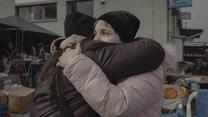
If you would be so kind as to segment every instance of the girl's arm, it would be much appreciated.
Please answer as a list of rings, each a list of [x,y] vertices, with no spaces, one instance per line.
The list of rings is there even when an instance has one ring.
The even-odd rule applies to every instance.
[[[138,116],[141,112],[150,107],[160,98],[162,87],[164,76],[164,71],[162,67],[160,67],[155,71],[151,74],[149,73],[137,76],[133,76],[122,82],[117,85],[110,84],[110,82],[97,64],[96,64],[89,58],[82,54],[73,59],[70,63],[65,66],[64,73],[67,77],[70,82],[74,85],[78,92],[80,92],[88,104],[99,114],[104,117],[133,117]]]

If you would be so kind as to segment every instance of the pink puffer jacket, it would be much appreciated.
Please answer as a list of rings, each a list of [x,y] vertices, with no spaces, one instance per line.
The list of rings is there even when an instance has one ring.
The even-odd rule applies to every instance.
[[[104,117],[160,117],[161,108],[160,105],[161,93],[165,76],[165,70],[163,66],[160,66],[157,70],[139,75],[132,76],[117,85],[111,84],[97,64],[95,64],[92,60],[85,56],[86,55],[81,54],[73,59],[73,60],[70,64],[66,65],[64,72],[70,82],[74,85],[78,92],[80,92],[88,104],[99,114]]]

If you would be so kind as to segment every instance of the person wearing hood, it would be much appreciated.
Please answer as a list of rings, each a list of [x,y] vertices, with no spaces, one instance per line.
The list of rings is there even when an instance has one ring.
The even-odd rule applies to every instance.
[[[63,74],[62,72],[62,68],[58,67],[56,67],[56,64],[59,58],[63,52],[60,48],[56,46],[60,44],[64,39],[65,38],[57,38],[53,43],[50,49],[51,53],[52,51],[52,56],[48,59],[47,63],[42,67],[41,73],[40,80],[38,81],[36,90],[33,103],[34,102],[32,110],[30,114],[30,117],[99,117],[99,115],[85,102],[84,98],[82,98],[81,94],[78,93],[74,87],[67,79]],[[64,26],[65,28],[65,35],[66,37],[70,36],[74,34],[77,34],[89,37],[93,32],[93,25],[95,21],[94,17],[87,16],[81,13],[77,12],[73,12],[71,13],[66,15],[65,20]],[[79,26],[84,26],[81,28],[85,28],[85,30],[79,29],[75,27],[81,27]],[[83,36],[78,36],[81,37]]]

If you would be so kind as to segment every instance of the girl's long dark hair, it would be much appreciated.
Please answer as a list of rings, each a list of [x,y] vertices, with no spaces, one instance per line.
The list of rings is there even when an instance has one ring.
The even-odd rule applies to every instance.
[[[61,111],[66,117],[74,117],[73,114],[73,112],[70,107],[68,103],[67,105],[64,100],[65,100],[64,97],[62,85],[60,82],[60,78],[64,78],[62,76],[62,69],[61,67],[57,67],[56,65],[60,56],[61,56],[63,52],[64,51],[58,48],[59,50],[53,53],[41,70],[40,79],[47,87],[49,90],[50,99],[51,103],[57,105],[58,107]],[[86,52],[87,51],[95,50],[109,44],[98,41],[86,40],[87,41],[82,41],[80,44],[82,49],[82,53]],[[88,57],[92,58],[94,57],[90,56]]]
[[[63,52],[62,50],[57,50],[59,51],[54,52],[43,67],[41,72],[40,79],[48,87],[50,96],[50,100],[52,104],[56,104],[62,113],[65,117],[74,117],[73,112],[69,106],[65,103],[64,98],[63,89],[59,88],[63,85],[59,83],[60,74],[62,74],[62,69],[61,67],[57,67],[56,65],[60,56],[61,56]]]

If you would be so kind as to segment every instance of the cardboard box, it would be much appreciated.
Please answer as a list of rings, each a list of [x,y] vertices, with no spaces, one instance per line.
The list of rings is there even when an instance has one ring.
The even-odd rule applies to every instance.
[[[18,113],[28,113],[31,109],[32,108],[34,95],[35,89],[25,87],[17,85],[13,85],[9,90],[2,90],[3,93],[8,95],[8,107],[11,112]]]
[[[32,107],[34,95],[35,89],[28,88],[24,87],[15,87],[9,95],[8,103],[9,109],[11,112],[22,113],[26,113],[30,111]]]

